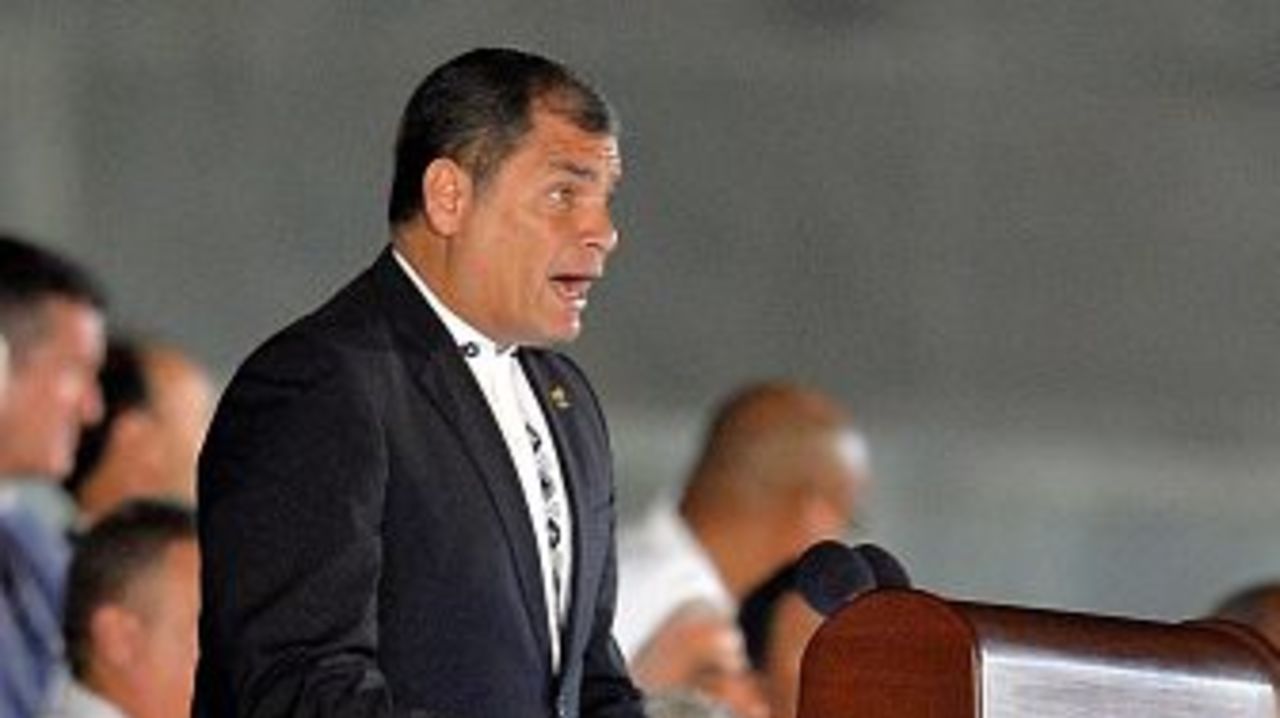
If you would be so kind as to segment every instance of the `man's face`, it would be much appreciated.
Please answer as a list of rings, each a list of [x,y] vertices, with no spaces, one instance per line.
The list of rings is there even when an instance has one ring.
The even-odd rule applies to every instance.
[[[210,418],[213,388],[203,370],[179,352],[165,348],[148,348],[143,355],[143,365],[148,394],[148,402],[122,412],[113,423],[104,454],[97,468],[82,487],[77,498],[83,516],[91,523],[129,499],[163,497],[194,503],[197,456]]]
[[[98,311],[89,305],[60,298],[46,300],[42,309],[43,331],[27,346],[12,353],[8,387],[0,406],[0,474],[15,474],[54,479],[60,478],[70,471],[81,428],[101,419],[102,404],[97,375],[104,353],[103,320]]]
[[[797,487],[790,509],[784,515],[778,541],[786,546],[788,555],[797,556],[813,544],[825,540],[842,540],[856,526],[863,495],[869,483],[869,469],[864,441],[860,434],[850,429],[815,437],[816,442],[810,445],[804,463],[797,463],[797,470],[802,470],[808,482]]]
[[[589,290],[603,275],[607,258],[618,239],[611,216],[610,198],[622,171],[616,138],[585,132],[563,117],[541,108],[532,110],[532,127],[487,183],[473,191],[473,201],[454,240],[460,265],[458,295],[462,315],[500,344],[544,345],[571,340],[578,336]]]
[[[110,696],[137,718],[164,718],[189,714],[195,669],[198,653],[197,630],[199,607],[198,552],[194,541],[180,541],[167,548],[161,568],[144,579],[130,602],[138,630],[132,634],[131,661],[127,668],[128,680],[118,683],[129,696]]]
[[[146,381],[151,394],[149,405],[145,409],[149,419],[146,441],[151,444],[156,454],[156,464],[149,473],[153,474],[139,492],[138,496],[166,496],[192,502],[195,498],[194,489],[198,454],[211,417],[212,407],[212,387],[203,369],[174,349],[150,349],[144,355],[144,369]]]
[[[837,538],[846,533],[855,524],[862,497],[869,483],[870,469],[866,441],[860,433],[847,426],[828,438],[829,444],[823,468],[816,472],[820,492],[825,498],[828,509],[832,534],[823,538]]]

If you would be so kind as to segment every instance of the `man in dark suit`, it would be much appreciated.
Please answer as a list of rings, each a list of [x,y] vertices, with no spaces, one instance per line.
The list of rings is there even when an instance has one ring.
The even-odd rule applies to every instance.
[[[241,367],[222,400],[202,454],[199,483],[203,611],[195,714],[199,716],[387,716],[533,718],[556,716],[642,716],[639,700],[610,635],[614,603],[613,494],[609,446],[602,414],[588,382],[573,362],[545,347],[577,337],[588,296],[617,240],[608,203],[621,170],[613,115],[602,97],[565,67],[537,56],[511,50],[477,50],[455,58],[429,74],[410,99],[400,125],[389,213],[393,243],[370,268],[321,308],[269,340]]]

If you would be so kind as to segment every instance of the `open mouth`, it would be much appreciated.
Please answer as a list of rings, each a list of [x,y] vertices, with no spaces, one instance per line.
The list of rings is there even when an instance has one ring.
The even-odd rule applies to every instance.
[[[566,275],[552,276],[552,285],[555,289],[556,294],[564,301],[579,310],[585,307],[587,303],[587,296],[594,282],[599,277],[588,275]]]

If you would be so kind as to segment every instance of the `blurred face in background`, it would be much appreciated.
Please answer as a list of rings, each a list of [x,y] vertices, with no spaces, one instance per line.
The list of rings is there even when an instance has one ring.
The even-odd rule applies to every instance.
[[[0,405],[0,474],[59,479],[71,470],[81,428],[99,420],[103,411],[97,376],[104,354],[104,329],[102,315],[90,305],[59,298],[47,299],[40,313],[40,326],[25,346],[10,346],[8,381]]]
[[[818,541],[844,539],[855,526],[866,489],[870,481],[865,439],[857,432],[848,428],[810,437],[798,445],[790,470],[801,473],[803,478],[794,482],[791,501],[778,529],[778,538],[788,546],[787,557],[797,556]]]
[[[861,433],[847,426],[825,438],[825,450],[819,454],[822,458],[815,471],[816,486],[826,508],[825,530],[833,534],[822,538],[837,538],[847,533],[856,523],[866,490],[870,482],[870,467],[866,440]]]
[[[212,385],[204,370],[182,354],[173,350],[160,349],[147,352],[145,369],[149,385],[154,388],[153,411],[156,417],[161,440],[165,447],[164,463],[166,476],[172,477],[173,484],[166,489],[165,494],[190,501],[194,500],[194,484],[198,455],[211,418],[213,397]]]
[[[732,709],[739,718],[768,718],[769,713],[755,676],[751,670],[737,626],[722,612],[712,606],[700,603],[690,603],[676,611],[641,650],[631,665],[633,677],[642,689],[650,693],[689,691],[702,695]]]
[[[78,492],[77,500],[84,517],[91,523],[128,500],[140,498],[167,498],[194,504],[197,457],[210,419],[212,406],[212,386],[204,370],[180,351],[168,348],[150,347],[143,351],[140,359],[148,396],[145,403],[122,412],[111,425],[103,455]]]
[[[179,541],[168,547],[161,563],[129,588],[122,601],[99,608],[93,619],[94,630],[93,659],[88,682],[99,693],[131,718],[168,718],[189,715],[198,652],[197,629],[199,606],[198,571],[198,552],[194,541]]]
[[[183,542],[170,547],[167,553],[164,568],[153,589],[148,615],[140,617],[145,628],[140,645],[136,672],[145,680],[145,711],[139,711],[138,718],[186,715],[190,709],[198,651],[197,630],[199,603],[197,548],[194,542]]]

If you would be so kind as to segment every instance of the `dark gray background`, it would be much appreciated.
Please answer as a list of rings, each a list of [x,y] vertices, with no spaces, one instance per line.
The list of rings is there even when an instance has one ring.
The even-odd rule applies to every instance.
[[[225,376],[258,340],[329,293],[370,260],[385,239],[383,208],[394,122],[411,88],[431,65],[477,44],[517,44],[562,58],[598,80],[623,114],[626,175],[619,212],[623,244],[607,283],[595,292],[586,335],[572,351],[591,371],[613,419],[627,514],[680,477],[711,403],[742,380],[787,374],[829,389],[854,406],[871,438],[879,473],[867,534],[902,552],[927,587],[992,600],[1175,618],[1196,614],[1237,583],[1280,572],[1280,411],[1280,291],[1275,280],[1280,219],[1280,5],[1270,0],[811,0],[685,3],[396,1],[370,3],[0,0],[0,224],[39,237],[92,263],[113,289],[117,322],[182,341]]]

